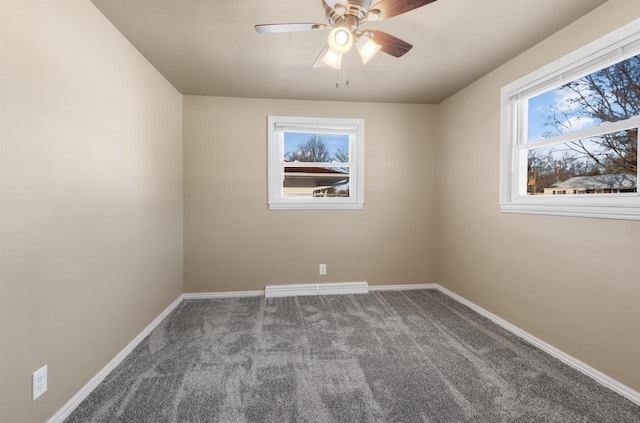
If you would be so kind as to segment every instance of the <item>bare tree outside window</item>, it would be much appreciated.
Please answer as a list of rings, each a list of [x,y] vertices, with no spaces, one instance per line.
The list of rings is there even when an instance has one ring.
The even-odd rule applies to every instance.
[[[298,145],[297,149],[289,151],[285,153],[285,160],[289,161],[310,162],[331,162],[333,159],[333,155],[330,151],[322,136],[314,134],[305,142]]]

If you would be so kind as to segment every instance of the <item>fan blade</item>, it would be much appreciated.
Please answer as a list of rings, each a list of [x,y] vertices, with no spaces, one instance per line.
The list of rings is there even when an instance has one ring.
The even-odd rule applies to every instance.
[[[376,30],[370,30],[373,34],[372,41],[381,46],[382,51],[395,57],[400,57],[407,53],[413,46],[410,44],[394,36],[382,31]]]
[[[328,26],[324,24],[312,23],[283,23],[281,24],[260,24],[254,26],[255,30],[260,33],[272,33],[295,32],[303,31],[322,30]]]
[[[436,1],[437,0],[382,0],[372,6],[371,10],[377,9],[382,13],[378,19],[388,19],[415,9]]]

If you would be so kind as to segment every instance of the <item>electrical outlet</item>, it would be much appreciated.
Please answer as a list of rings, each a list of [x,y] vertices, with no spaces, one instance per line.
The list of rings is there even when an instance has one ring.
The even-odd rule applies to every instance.
[[[326,264],[320,264],[319,267],[319,274],[322,275],[326,275],[327,271],[327,267]]]
[[[32,374],[32,394],[33,400],[35,400],[47,391],[47,364]]]

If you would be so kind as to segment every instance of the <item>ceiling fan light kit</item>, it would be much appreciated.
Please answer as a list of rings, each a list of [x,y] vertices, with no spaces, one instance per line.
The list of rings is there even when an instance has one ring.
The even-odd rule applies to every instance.
[[[372,39],[373,34],[368,32],[362,35],[356,44],[356,48],[361,57],[364,64],[367,64],[381,49],[381,45],[375,43]]]
[[[360,30],[360,24],[369,21],[387,19],[410,11],[436,1],[437,0],[321,0],[329,25],[316,23],[261,24],[255,26],[255,30],[260,33],[273,33],[331,29],[328,38],[328,42],[312,66],[319,67],[325,65],[335,69],[340,69],[343,55],[349,52],[354,44],[364,64],[368,62],[380,51],[395,57],[400,57],[405,54],[411,49],[412,45],[394,36],[379,30],[366,31]]]
[[[347,53],[351,48],[353,44],[353,34],[351,30],[345,27],[335,27],[330,33],[328,39],[328,43],[330,50],[337,54],[342,55]]]
[[[342,55],[335,53],[332,49],[328,49],[323,57],[322,56],[321,62],[326,65],[332,68],[337,70],[341,69]]]

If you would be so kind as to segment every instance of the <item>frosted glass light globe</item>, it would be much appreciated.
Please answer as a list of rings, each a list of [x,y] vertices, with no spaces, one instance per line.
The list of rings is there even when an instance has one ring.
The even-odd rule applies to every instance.
[[[335,53],[341,55],[347,53],[351,48],[353,44],[353,36],[351,32],[348,28],[340,27],[335,27],[330,33],[328,39],[328,43],[331,50]]]

